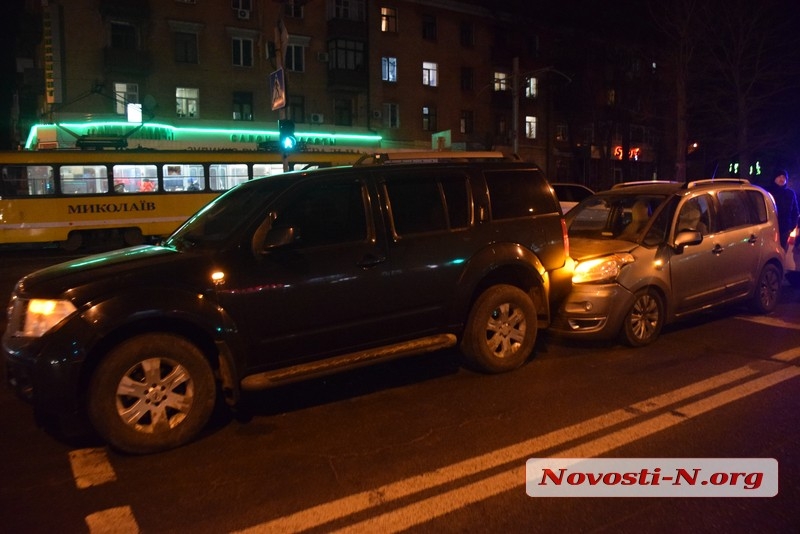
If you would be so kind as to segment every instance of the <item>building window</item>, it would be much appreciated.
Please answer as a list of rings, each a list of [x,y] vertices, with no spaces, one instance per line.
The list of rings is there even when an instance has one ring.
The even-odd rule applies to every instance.
[[[233,107],[233,120],[238,120],[253,121],[253,94],[250,92],[234,92],[232,105]]]
[[[284,10],[283,12],[284,16],[292,18],[304,18],[303,2],[298,6],[294,0],[288,0],[284,2]]]
[[[466,22],[462,22],[460,26],[460,42],[462,47],[472,48],[474,45],[474,27],[472,23]]]
[[[474,87],[474,69],[470,67],[461,67],[460,85],[462,91],[472,91]]]
[[[505,91],[509,89],[509,78],[507,73],[503,72],[494,72],[494,91]]]
[[[422,125],[424,131],[437,131],[437,112],[436,107],[432,106],[423,106],[422,111]]]
[[[287,99],[287,112],[288,118],[292,120],[296,123],[305,123],[305,98],[301,95],[289,95]]]
[[[364,63],[365,53],[365,46],[363,42],[340,39],[329,41],[329,69],[354,70],[362,68]]]
[[[460,120],[460,133],[465,134],[472,134],[474,131],[474,114],[472,110],[462,110]]]
[[[232,9],[237,10],[245,10],[249,11],[252,10],[252,0],[232,0]]]
[[[388,32],[397,33],[397,11],[395,8],[383,7],[381,9],[381,32]]]
[[[436,40],[437,36],[437,29],[436,18],[431,15],[423,15],[422,22],[422,37],[427,40]]]
[[[537,139],[537,116],[525,116],[525,134],[526,138],[531,139]]]
[[[199,89],[195,88],[184,88],[178,87],[176,90],[176,111],[178,117],[189,118],[198,118],[199,102]]]
[[[389,82],[397,82],[397,58],[393,57],[382,57],[381,61],[382,71],[382,80]]]
[[[181,32],[173,32],[174,46],[174,58],[176,63],[199,64],[198,54],[197,37],[196,33]]]
[[[539,93],[538,84],[538,78],[534,77],[526,79],[525,94],[526,98],[534,98],[538,97],[538,91]]]
[[[110,25],[110,47],[117,50],[136,50],[138,47],[138,40],[136,28],[130,24],[118,22],[112,22]]]
[[[127,104],[132,103],[139,103],[138,90],[138,84],[132,83],[115,83],[114,88],[115,110],[117,114],[125,115],[127,112]]]
[[[566,124],[557,124],[555,127],[555,139],[558,141],[568,141],[568,129]]]
[[[304,72],[304,54],[305,48],[301,45],[289,45],[287,48],[284,66],[288,71]]]
[[[361,21],[365,21],[365,0],[328,0],[328,18]]]
[[[250,39],[234,37],[232,40],[232,61],[234,66],[249,67],[253,67],[253,41]]]
[[[352,126],[352,99],[341,99],[334,99],[334,124],[344,126]]]
[[[399,117],[400,117],[399,110],[399,105],[395,103],[384,103],[382,106],[382,122],[384,127],[389,128],[399,128],[400,124]]]
[[[438,84],[437,67],[438,69],[437,63],[429,62],[423,62],[423,85],[432,86],[437,86]]]

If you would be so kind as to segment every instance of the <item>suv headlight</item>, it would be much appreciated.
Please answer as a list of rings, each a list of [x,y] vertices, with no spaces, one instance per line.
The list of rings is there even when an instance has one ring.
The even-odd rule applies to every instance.
[[[636,260],[630,253],[619,253],[578,263],[575,268],[573,273],[572,282],[576,284],[585,283],[602,282],[606,282],[615,280],[619,274],[623,266]]]
[[[75,307],[69,300],[32,299],[28,301],[21,327],[17,334],[18,336],[31,337],[40,337],[76,311]]]

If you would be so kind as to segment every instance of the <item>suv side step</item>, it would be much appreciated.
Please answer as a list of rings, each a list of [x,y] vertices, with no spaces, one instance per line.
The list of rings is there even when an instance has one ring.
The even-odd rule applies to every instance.
[[[353,368],[403,357],[430,352],[454,346],[458,342],[455,334],[442,334],[357,352],[342,355],[322,360],[305,363],[290,367],[259,373],[245,377],[241,383],[241,389],[249,391],[258,390],[315,377],[322,376],[336,372],[343,368]]]

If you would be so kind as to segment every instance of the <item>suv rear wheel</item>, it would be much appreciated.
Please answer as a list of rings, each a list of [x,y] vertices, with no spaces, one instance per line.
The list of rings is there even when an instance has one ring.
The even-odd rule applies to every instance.
[[[208,421],[215,405],[216,393],[215,379],[208,363],[199,349],[184,338],[171,334],[158,333],[137,336],[126,341],[111,351],[99,365],[90,382],[88,397],[88,412],[92,423],[102,437],[119,450],[139,454],[156,452],[180,446],[195,438]]]
[[[531,298],[519,288],[508,285],[497,285],[489,288],[477,299],[469,315],[461,345],[462,351],[469,361],[485,372],[498,373],[512,370],[521,366],[528,358],[533,350],[537,333],[537,313]]]
[[[750,307],[757,313],[765,314],[773,311],[777,305],[779,298],[780,288],[782,283],[781,274],[778,268],[772,264],[768,264],[763,267],[758,279],[756,288],[750,303]]]

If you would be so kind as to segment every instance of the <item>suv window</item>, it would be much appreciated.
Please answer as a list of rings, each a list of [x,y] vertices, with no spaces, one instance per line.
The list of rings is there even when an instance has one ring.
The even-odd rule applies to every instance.
[[[306,247],[358,241],[366,239],[367,235],[366,214],[364,204],[363,187],[360,182],[349,180],[344,182],[321,183],[305,189],[287,205],[279,211],[273,224],[274,228],[294,227],[298,231],[299,237],[298,243]]]
[[[494,220],[516,218],[555,212],[558,210],[548,185],[540,171],[522,170],[494,170],[485,172],[485,178],[489,192],[492,215]]]
[[[412,176],[397,174],[388,176],[383,187],[391,208],[392,222],[395,234],[399,236],[418,233],[468,227],[471,219],[467,176],[460,173],[446,174],[416,174]]]
[[[733,190],[729,191],[721,191],[717,194],[720,206],[719,227],[718,229],[722,231],[742,226],[754,224],[763,224],[767,219],[766,207],[764,205],[763,195],[756,191],[750,191]]]

